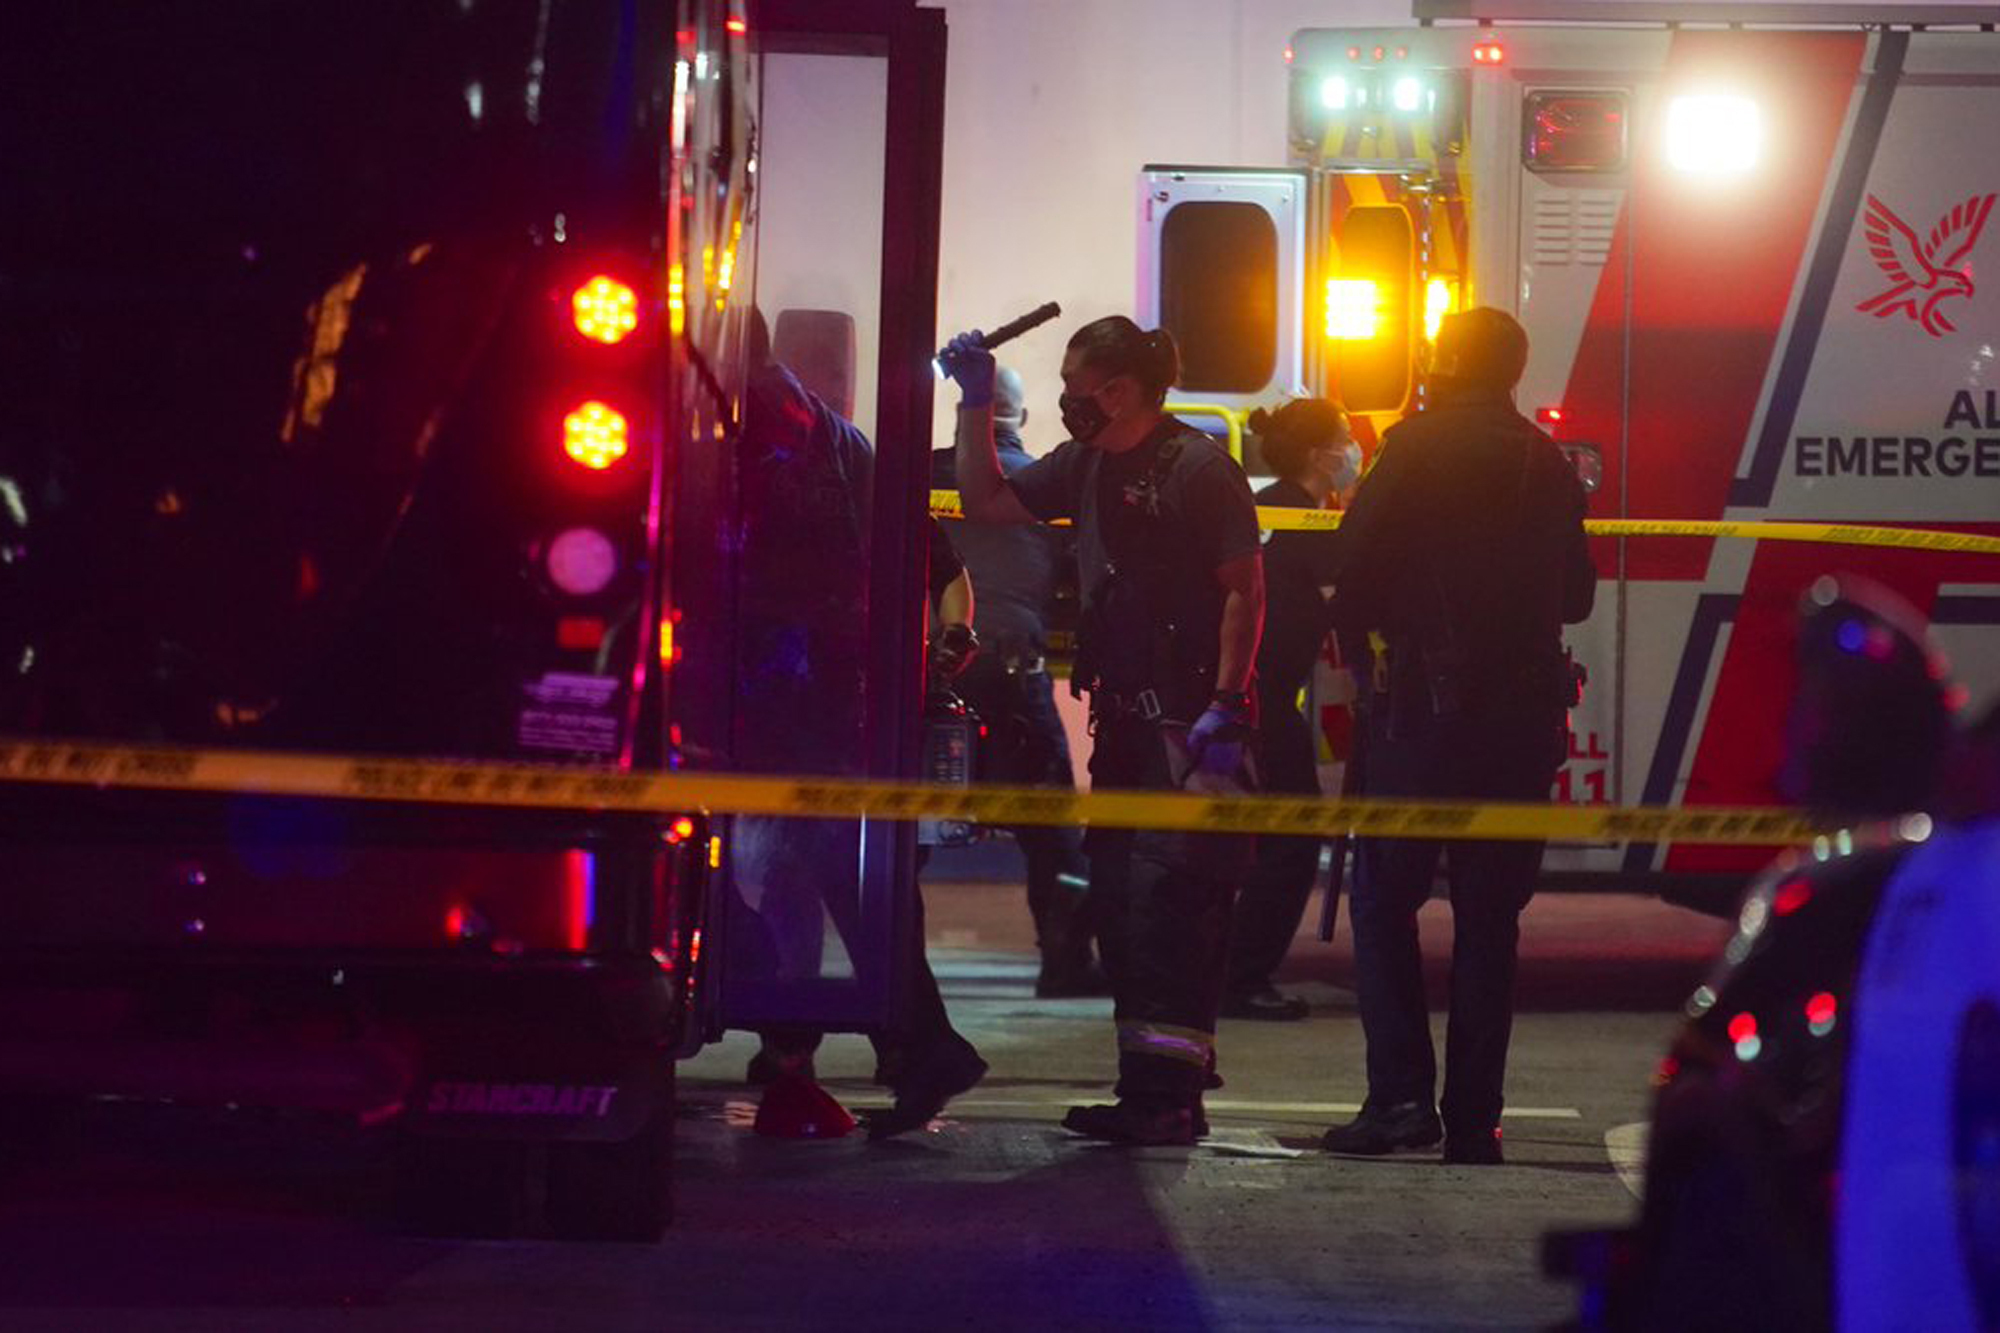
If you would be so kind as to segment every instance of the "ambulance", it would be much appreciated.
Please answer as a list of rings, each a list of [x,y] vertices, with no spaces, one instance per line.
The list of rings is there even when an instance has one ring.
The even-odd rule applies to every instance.
[[[1533,344],[1516,403],[1569,453],[1588,487],[1593,520],[1788,520],[2000,533],[2000,221],[2000,161],[1989,128],[2000,121],[2000,8],[1962,5],[1676,4],[1533,0],[1418,0],[1412,27],[1300,30],[1287,48],[1289,165],[1264,169],[1148,165],[1138,182],[1138,319],[1173,331],[1186,359],[1176,409],[1239,432],[1248,409],[1308,393],[1338,399],[1368,452],[1396,420],[1423,407],[1426,345],[1447,312],[1484,304],[1516,314]],[[1567,634],[1590,677],[1552,800],[1596,804],[1770,805],[1792,672],[1791,626],[1801,593],[1822,573],[1875,577],[1924,611],[1977,703],[1991,701],[2000,672],[2000,561],[1989,555],[1667,534],[1593,538],[1601,585],[1593,617]],[[1632,845],[1551,849],[1551,870],[1599,882],[1646,883],[1672,895],[1732,882],[1764,857],[1758,849]]]

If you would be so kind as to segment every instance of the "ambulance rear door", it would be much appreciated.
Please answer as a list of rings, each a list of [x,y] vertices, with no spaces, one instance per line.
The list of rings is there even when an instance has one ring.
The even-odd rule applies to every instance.
[[[1304,170],[1153,165],[1143,168],[1138,185],[1138,287],[1134,313],[1142,328],[1163,327],[1175,337],[1182,359],[1182,378],[1173,388],[1171,406],[1188,415],[1191,423],[1211,429],[1223,413],[1240,414],[1308,392],[1304,332],[1308,261],[1305,241],[1310,179]],[[1253,473],[1262,471],[1256,459],[1244,460]]]

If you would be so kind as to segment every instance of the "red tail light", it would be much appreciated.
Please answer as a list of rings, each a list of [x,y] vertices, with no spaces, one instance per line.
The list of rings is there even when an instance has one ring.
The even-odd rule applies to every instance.
[[[1498,65],[1504,62],[1504,48],[1500,42],[1488,39],[1476,43],[1472,52],[1475,63],[1485,65]]]
[[[598,274],[576,288],[572,295],[572,312],[574,324],[580,335],[608,346],[621,342],[635,331],[638,321],[637,295],[630,286],[608,275]]]
[[[582,404],[566,415],[563,425],[563,446],[568,456],[581,465],[594,470],[605,470],[624,457],[629,448],[629,427],[626,417],[610,405],[598,400],[592,400]]]

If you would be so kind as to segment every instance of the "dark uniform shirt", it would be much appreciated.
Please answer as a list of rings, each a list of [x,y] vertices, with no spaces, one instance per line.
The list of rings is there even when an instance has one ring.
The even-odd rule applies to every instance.
[[[1265,543],[1266,618],[1258,656],[1258,674],[1266,687],[1290,695],[1307,682],[1330,626],[1327,597],[1321,590],[1334,584],[1340,537],[1338,530],[1318,532],[1282,531],[1272,533]],[[1319,509],[1317,500],[1297,482],[1279,479],[1255,494],[1259,506]]]
[[[973,574],[976,595],[975,628],[987,649],[1007,657],[1038,657],[1046,653],[1047,620],[1064,567],[1072,560],[1070,535],[1059,529],[1033,525],[971,523],[963,520],[946,520],[946,533]],[[1033,462],[1014,433],[996,428],[995,439],[1002,471],[1011,477]],[[933,487],[956,489],[955,450],[944,449],[933,452]]]
[[[1181,707],[1199,701],[1180,698],[1180,687],[1208,675],[1200,691],[1212,690],[1225,596],[1215,571],[1235,559],[1260,553],[1260,538],[1252,496],[1241,466],[1204,434],[1168,416],[1141,444],[1115,455],[1072,440],[1013,475],[1010,484],[1028,512],[1045,521],[1067,517],[1076,523],[1084,621],[1082,650],[1105,663],[1112,652],[1126,652],[1150,666],[1106,673],[1113,689],[1173,686]],[[1130,576],[1132,596],[1119,629],[1094,628],[1107,607],[1114,571]]]
[[[1559,659],[1561,626],[1587,617],[1596,589],[1584,531],[1585,493],[1563,453],[1499,392],[1446,386],[1436,390],[1433,407],[1392,427],[1342,523],[1338,577],[1342,622],[1381,631],[1391,640],[1392,660],[1416,666],[1419,645],[1444,646],[1464,660],[1465,706],[1508,708],[1531,701],[1520,685]],[[1406,688],[1405,681],[1391,680],[1392,695]],[[1398,643],[1413,648],[1398,657]]]

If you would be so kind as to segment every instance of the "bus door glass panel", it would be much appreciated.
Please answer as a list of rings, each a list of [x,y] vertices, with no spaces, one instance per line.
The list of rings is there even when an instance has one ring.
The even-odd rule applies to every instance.
[[[767,44],[762,73],[754,291],[782,374],[753,371],[738,464],[744,541],[738,580],[734,767],[751,772],[857,779],[868,773],[867,720],[886,684],[873,678],[871,641],[892,622],[871,602],[878,508],[874,466],[887,119],[887,59],[876,55],[774,50]],[[892,991],[889,963],[899,827],[881,821],[746,817],[734,819],[722,903],[720,1012],[726,1026],[874,1027],[885,1021]]]

